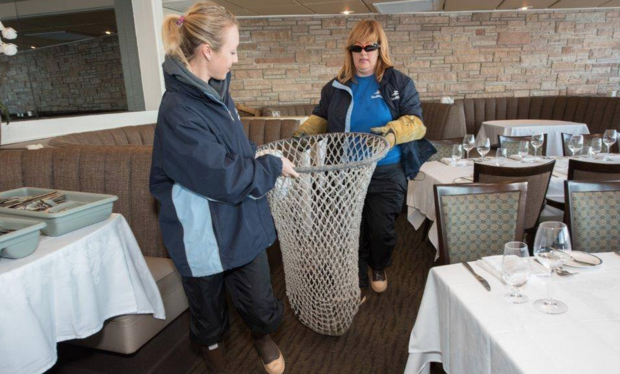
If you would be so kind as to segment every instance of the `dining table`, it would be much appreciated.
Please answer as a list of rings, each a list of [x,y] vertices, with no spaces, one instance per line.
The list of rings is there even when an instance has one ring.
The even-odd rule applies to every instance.
[[[125,218],[119,214],[113,214],[106,220],[57,237],[42,236],[35,253],[20,259],[0,258],[0,374],[44,373],[57,361],[57,342],[85,338],[101,330],[106,320],[116,316],[128,314],[151,314],[157,319],[165,319],[165,312],[161,295],[135,238]]]
[[[620,267],[620,253],[593,253],[603,261],[599,266],[570,268],[571,276],[553,275],[553,298],[568,305],[567,313],[552,315],[534,310],[533,301],[547,298],[549,275],[542,273],[530,276],[522,291],[530,300],[522,304],[509,304],[503,297],[509,290],[501,278],[489,271],[480,259],[469,263],[472,269],[490,284],[490,292],[461,264],[433,267],[429,272],[421,304],[410,336],[405,374],[429,374],[431,362],[440,362],[448,374],[553,374],[620,373]]]
[[[476,138],[477,142],[482,138],[489,138],[491,144],[498,144],[498,135],[511,136],[530,136],[536,134],[547,134],[546,154],[549,156],[563,156],[562,132],[575,135],[590,133],[587,124],[583,123],[567,121],[536,119],[515,119],[513,120],[502,120],[486,121],[482,123]]]
[[[481,161],[461,160],[452,165],[448,159],[442,161],[433,161],[424,163],[416,177],[408,182],[408,186],[406,198],[408,220],[417,231],[427,219],[432,221],[428,234],[428,239],[435,248],[439,249],[434,196],[434,185],[439,184],[466,183],[472,183],[474,163]],[[556,201],[564,201],[564,182],[568,176],[568,164],[570,157],[561,157],[547,156],[535,162],[520,162],[517,155],[512,158],[507,158],[503,167],[525,167],[538,165],[542,163],[556,161],[545,198]],[[611,154],[611,160],[606,161],[601,158],[581,158],[582,161],[601,163],[620,163],[620,154]],[[495,165],[495,157],[486,159],[483,164]]]

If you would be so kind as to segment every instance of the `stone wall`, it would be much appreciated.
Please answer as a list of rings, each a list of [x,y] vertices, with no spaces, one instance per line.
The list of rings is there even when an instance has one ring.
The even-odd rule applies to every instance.
[[[34,111],[45,113],[116,111],[127,111],[127,106],[118,39],[116,35],[112,35],[80,42],[20,52],[14,56],[0,56],[0,100],[7,105],[11,113]]]
[[[594,95],[605,96],[620,88],[619,66],[620,60],[620,11],[616,9],[601,10],[502,12],[383,16],[370,16],[382,23],[390,42],[390,50],[396,67],[414,79],[423,100],[438,99],[445,95],[457,98],[552,95]],[[327,16],[323,17],[294,17],[241,19],[241,43],[239,49],[239,63],[235,65],[232,92],[236,102],[252,107],[277,104],[318,102],[321,87],[336,75],[343,60],[343,50],[349,32],[360,16]]]

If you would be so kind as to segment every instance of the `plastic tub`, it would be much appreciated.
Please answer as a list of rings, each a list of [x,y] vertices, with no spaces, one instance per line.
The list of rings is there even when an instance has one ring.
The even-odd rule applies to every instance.
[[[0,228],[5,229],[16,230],[6,234],[0,235],[0,257],[15,259],[23,258],[33,253],[38,246],[40,235],[40,230],[46,227],[46,223],[38,221],[29,220],[7,217],[0,217]]]
[[[0,207],[0,216],[8,216],[45,222],[47,225],[42,231],[44,235],[51,236],[59,236],[90,225],[106,220],[111,215],[114,201],[118,200],[117,196],[111,195],[37,188],[25,187],[23,188],[11,190],[0,193],[0,198],[32,196],[40,195],[48,192],[57,191],[66,196],[66,202],[53,208],[48,212],[39,212],[6,208]],[[59,213],[58,211],[63,206],[68,209]]]

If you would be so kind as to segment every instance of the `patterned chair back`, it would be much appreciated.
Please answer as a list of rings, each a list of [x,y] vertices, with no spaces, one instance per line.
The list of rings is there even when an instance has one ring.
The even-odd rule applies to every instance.
[[[444,158],[448,158],[452,157],[452,151],[453,145],[457,145],[462,143],[462,138],[453,138],[455,139],[439,140],[430,140],[431,144],[435,147],[437,151],[428,161],[438,161]]]
[[[618,240],[620,223],[620,181],[602,182],[567,181],[565,198],[567,210],[566,221],[570,231],[573,250],[588,252],[604,252],[620,250],[620,240]]]
[[[534,228],[541,212],[544,207],[545,198],[555,163],[555,161],[536,166],[512,168],[494,166],[494,165],[474,164],[474,182],[479,183],[495,183],[525,181],[527,182],[527,195],[524,224],[524,230],[526,230]]]
[[[498,135],[498,142],[500,147],[507,149],[507,156],[515,155],[518,154],[519,145],[521,141],[526,141],[530,142],[529,147],[529,154],[534,156],[534,148],[531,144],[532,136],[508,136]],[[546,155],[547,144],[547,134],[544,134],[544,143],[542,147],[538,150],[538,156],[542,156]]]
[[[522,241],[523,231],[523,220],[527,190],[527,182],[517,183],[475,184],[453,185],[455,184],[435,185],[435,202],[437,218],[439,239],[440,263],[445,264],[476,260],[485,256],[502,254],[504,244],[510,241]]]
[[[594,162],[590,162],[571,159],[570,158],[568,168],[568,180],[606,181],[611,181],[620,180],[620,164],[611,164]]]

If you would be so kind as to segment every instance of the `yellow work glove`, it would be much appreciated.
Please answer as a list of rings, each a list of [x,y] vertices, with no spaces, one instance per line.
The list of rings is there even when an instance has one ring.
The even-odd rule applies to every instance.
[[[300,125],[298,129],[293,133],[293,138],[296,138],[304,136],[320,134],[326,133],[328,124],[327,120],[315,115],[311,115],[304,123]]]
[[[385,126],[370,128],[371,132],[384,136],[389,142],[391,148],[395,145],[405,143],[423,138],[426,132],[426,128],[421,120],[417,117],[413,115],[405,115],[396,120],[388,122]]]

